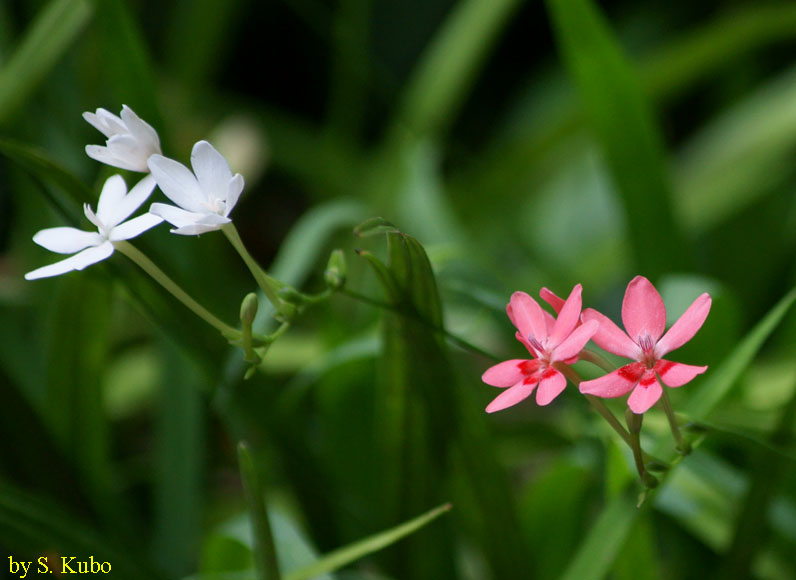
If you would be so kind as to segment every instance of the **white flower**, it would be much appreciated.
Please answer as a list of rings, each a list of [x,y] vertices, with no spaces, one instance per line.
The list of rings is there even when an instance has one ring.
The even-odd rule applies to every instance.
[[[141,119],[127,106],[123,105],[120,118],[101,107],[95,113],[85,112],[83,118],[107,137],[106,146],[92,145],[86,145],[86,152],[89,157],[106,164],[123,169],[141,172],[148,172],[147,161],[151,155],[161,153],[160,142],[157,133],[151,126]]]
[[[161,155],[153,155],[148,162],[149,168],[163,193],[179,207],[153,202],[150,212],[161,217],[173,225],[172,233],[186,235],[195,235],[219,229],[224,225],[231,222],[228,216],[235,205],[244,187],[243,177],[239,174],[233,175],[225,158],[206,141],[199,141],[194,145],[191,156],[191,162],[194,173],[182,164]]]
[[[148,213],[124,222],[149,196],[155,188],[154,178],[149,174],[145,177],[127,193],[127,188],[122,176],[114,175],[106,181],[100,195],[96,215],[87,203],[83,206],[86,217],[97,227],[98,232],[89,232],[70,227],[56,227],[39,231],[32,239],[35,243],[53,252],[74,255],[61,261],[35,270],[26,274],[25,278],[29,280],[59,275],[74,270],[82,270],[90,265],[102,261],[114,253],[114,243],[135,237],[161,222],[161,218]]]

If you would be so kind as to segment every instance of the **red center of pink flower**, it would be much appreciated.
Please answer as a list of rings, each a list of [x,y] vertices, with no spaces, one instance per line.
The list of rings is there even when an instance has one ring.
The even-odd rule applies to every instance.
[[[646,332],[639,336],[636,342],[642,351],[642,355],[639,361],[644,364],[647,368],[651,369],[655,366],[657,359],[654,352],[655,342]]]

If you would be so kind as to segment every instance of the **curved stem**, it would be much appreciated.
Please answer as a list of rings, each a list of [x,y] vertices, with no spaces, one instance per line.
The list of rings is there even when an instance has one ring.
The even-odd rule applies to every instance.
[[[268,299],[281,314],[285,313],[284,301],[279,298],[276,291],[284,285],[266,273],[253,258],[245,247],[233,223],[223,225],[221,230],[241,257],[250,271],[258,285],[262,290]]]
[[[662,395],[660,399],[660,403],[663,408],[669,423],[673,435],[677,444],[678,450],[681,454],[686,454],[690,452],[690,446],[687,441],[683,438],[667,393],[667,389],[664,385],[662,389]]]
[[[114,242],[115,249],[122,253],[135,263],[177,299],[206,322],[215,328],[228,339],[235,339],[239,337],[239,332],[219,319],[198,303],[170,278],[144,254],[127,241]]]
[[[579,355],[579,359],[592,363],[609,373],[615,371],[617,367],[604,357],[590,350],[584,349]]]

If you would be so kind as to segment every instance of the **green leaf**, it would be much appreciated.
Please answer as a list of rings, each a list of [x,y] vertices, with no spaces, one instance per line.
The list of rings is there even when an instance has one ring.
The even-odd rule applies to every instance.
[[[432,482],[442,480],[452,468],[462,481],[459,491],[463,500],[474,507],[461,513],[469,532],[483,542],[486,558],[497,577],[510,577],[527,559],[523,554],[522,536],[506,475],[495,457],[495,450],[486,427],[486,416],[475,401],[471,389],[459,386],[443,338],[443,315],[433,270],[424,250],[417,240],[401,232],[387,230],[388,260],[386,266],[371,253],[366,255],[377,274],[391,306],[383,318],[383,352],[378,364],[379,387],[376,392],[375,436],[382,461],[379,468],[385,518],[401,519],[423,502],[433,499],[439,490]],[[418,543],[408,542],[397,568],[399,577],[436,578],[451,572],[442,552],[451,539],[440,532],[435,538],[411,538]],[[383,228],[384,222],[370,220],[367,227]],[[428,555],[429,547],[436,553]]]
[[[153,540],[153,556],[159,568],[176,576],[185,574],[194,567],[196,547],[200,537],[203,507],[203,494],[207,441],[205,436],[203,394],[209,390],[208,378],[195,363],[174,345],[165,340],[155,341],[163,371],[158,391],[158,410],[154,428],[154,439],[156,462],[154,473],[155,518]]]
[[[75,561],[87,559],[92,555],[96,561],[111,563],[113,577],[130,580],[145,578],[156,580],[165,578],[150,567],[144,554],[128,547],[121,547],[114,540],[116,533],[112,531],[99,532],[74,514],[66,512],[57,505],[31,494],[18,489],[4,482],[0,482],[0,542],[11,551],[22,553],[41,554],[45,550],[76,557]],[[50,570],[55,569],[55,560],[49,557]]]
[[[723,112],[698,132],[682,149],[678,156],[675,175],[677,215],[689,230],[702,233],[736,215],[786,180],[790,174],[793,148],[796,143],[796,68],[791,68],[728,110]]]
[[[92,5],[89,0],[52,0],[40,12],[28,29],[11,56],[0,69],[0,124],[7,124],[14,116],[17,110],[36,89],[40,83],[81,33],[91,17]]]
[[[102,0],[97,3],[96,12],[96,30],[100,37],[102,45],[100,52],[102,66],[97,67],[97,72],[102,76],[98,81],[110,89],[110,98],[121,108],[122,103],[132,107],[137,114],[157,129],[162,139],[164,127],[157,103],[156,93],[157,79],[148,49],[141,28],[132,15],[126,0]],[[192,47],[194,51],[207,45],[199,42]],[[172,31],[168,38],[173,38],[176,31]]]
[[[465,0],[455,5],[443,26],[424,53],[405,91],[393,131],[400,133],[408,129],[417,136],[437,133],[444,130],[452,120],[466,97],[480,67],[483,63],[503,27],[520,4],[520,0]]]
[[[241,441],[238,445],[238,457],[240,470],[249,511],[254,540],[253,549],[255,565],[259,578],[263,580],[280,580],[281,575],[274,542],[274,538],[266,508],[264,490],[247,442]]]
[[[766,340],[776,328],[796,299],[796,288],[784,296],[768,313],[745,337],[716,370],[710,371],[706,379],[688,401],[683,410],[685,414],[698,420],[708,418],[711,412],[728,393],[735,384],[740,376],[748,367]]]
[[[587,112],[590,125],[603,151],[624,204],[629,235],[637,265],[654,276],[673,269],[687,269],[692,254],[686,251],[686,244],[672,211],[672,195],[666,166],[664,145],[652,111],[631,66],[601,13],[591,0],[546,0],[558,46],[568,70],[578,88],[583,108]]]
[[[54,161],[42,150],[19,142],[7,139],[0,139],[0,152],[26,170],[32,178],[40,183],[45,183],[50,187],[43,187],[39,190],[45,195],[47,199],[71,225],[77,225],[83,220],[83,215],[80,210],[84,203],[96,204],[98,196],[73,174]]]
[[[311,565],[289,573],[285,576],[285,580],[308,580],[322,574],[334,571],[369,554],[391,545],[421,528],[451,509],[451,504],[445,504],[431,510],[407,522],[334,551]]]
[[[598,580],[604,577],[612,566],[615,556],[623,546],[626,538],[632,528],[639,509],[631,492],[627,491],[613,498],[603,510],[573,558],[560,580]]]

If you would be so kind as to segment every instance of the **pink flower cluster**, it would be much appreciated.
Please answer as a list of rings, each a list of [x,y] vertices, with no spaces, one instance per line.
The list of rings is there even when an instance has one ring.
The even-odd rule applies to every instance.
[[[608,318],[590,307],[582,312],[581,284],[576,285],[565,301],[543,287],[540,296],[556,311],[557,319],[543,309],[534,299],[524,292],[514,292],[507,308],[508,316],[517,329],[516,336],[534,358],[508,360],[489,368],[481,378],[489,385],[506,389],[486,407],[488,413],[499,411],[523,401],[535,391],[538,405],[547,405],[565,389],[566,379],[562,371],[575,362],[590,339],[603,350],[635,361],[596,379],[580,382],[579,392],[606,398],[619,397],[630,393],[627,404],[635,414],[644,413],[658,401],[662,394],[661,382],[669,387],[681,387],[706,370],[708,366],[696,366],[669,361],[662,357],[689,341],[702,326],[710,310],[711,299],[707,292],[698,297],[666,333],[666,310],[660,294],[646,277],[637,276],[628,285],[622,305],[624,331]]]

